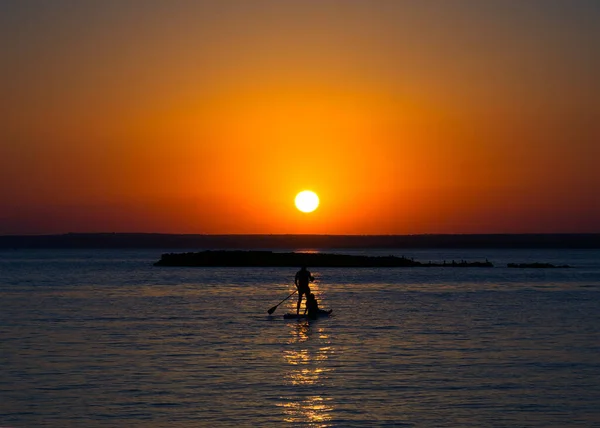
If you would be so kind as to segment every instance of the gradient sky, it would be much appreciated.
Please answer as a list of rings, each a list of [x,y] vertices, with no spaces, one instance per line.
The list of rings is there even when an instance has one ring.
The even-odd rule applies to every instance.
[[[0,2],[0,234],[35,234],[81,232],[404,234],[451,233],[600,232],[600,2],[596,0],[450,0],[290,1],[4,0]],[[312,214],[299,213],[292,203],[297,192],[308,188],[320,194],[321,206]]]

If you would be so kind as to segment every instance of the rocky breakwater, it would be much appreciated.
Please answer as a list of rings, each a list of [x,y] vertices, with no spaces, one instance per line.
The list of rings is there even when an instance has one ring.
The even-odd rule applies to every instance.
[[[568,265],[556,265],[549,263],[543,263],[535,262],[533,263],[509,263],[508,262],[507,267],[512,268],[569,268],[572,266]]]
[[[363,267],[494,267],[490,261],[481,262],[469,262],[465,261],[446,263],[419,262],[410,258],[393,256],[370,256],[339,254],[291,252],[254,251],[214,251],[208,250],[199,252],[175,253],[167,253],[162,255],[160,260],[153,265],[158,266],[181,267],[297,267],[301,266],[318,267],[350,267],[354,268]]]

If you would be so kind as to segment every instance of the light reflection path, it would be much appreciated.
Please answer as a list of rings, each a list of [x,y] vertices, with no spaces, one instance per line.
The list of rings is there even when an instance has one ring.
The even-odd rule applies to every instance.
[[[283,409],[283,421],[292,424],[301,424],[313,427],[329,427],[334,409],[332,398],[327,396],[327,389],[333,370],[327,363],[329,358],[334,352],[325,328],[319,324],[319,320],[311,321],[302,320],[289,322],[290,336],[283,351],[283,358],[286,363],[286,371],[284,375],[284,384],[290,391],[288,395],[280,397],[281,402],[277,404]]]

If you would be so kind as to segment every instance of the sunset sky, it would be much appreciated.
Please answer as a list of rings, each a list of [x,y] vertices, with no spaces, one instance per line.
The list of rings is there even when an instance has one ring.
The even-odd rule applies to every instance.
[[[600,232],[600,1],[594,0],[405,0],[267,0],[160,1],[156,0],[6,0],[0,3],[0,234],[38,234],[82,232],[394,234],[461,233]],[[318,193],[321,205],[313,213],[302,213],[293,206],[296,193],[308,189]]]

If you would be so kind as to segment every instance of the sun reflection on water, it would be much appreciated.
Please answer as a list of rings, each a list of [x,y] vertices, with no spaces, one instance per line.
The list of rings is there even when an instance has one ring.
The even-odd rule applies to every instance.
[[[332,399],[327,399],[320,396],[311,396],[302,401],[290,402],[282,404],[285,414],[284,421],[288,423],[307,423],[313,427],[325,427],[330,426],[326,423],[331,419],[330,413],[333,411],[333,407],[329,403],[326,403]]]
[[[279,397],[282,401],[279,405],[283,410],[283,422],[295,424],[301,423],[313,427],[327,427],[334,409],[331,397],[326,396],[327,385],[334,369],[327,366],[327,361],[334,351],[324,328],[308,321],[290,323],[290,337],[283,352],[283,356],[288,369],[284,377],[285,384],[294,387],[293,392],[288,396]],[[322,390],[324,394],[317,394],[317,390]]]

